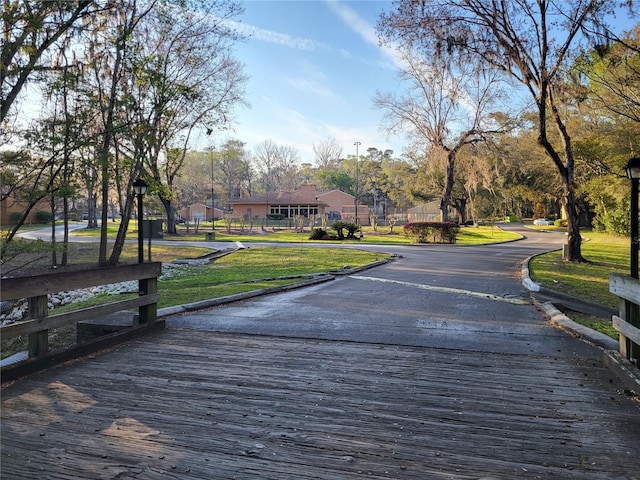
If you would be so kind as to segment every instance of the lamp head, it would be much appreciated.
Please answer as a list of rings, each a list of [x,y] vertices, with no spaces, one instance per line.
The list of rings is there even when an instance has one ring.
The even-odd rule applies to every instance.
[[[137,195],[144,195],[147,189],[148,185],[140,178],[138,178],[134,181],[133,186],[134,190]]]
[[[640,179],[640,157],[632,157],[628,162],[625,168],[628,178],[633,179]]]

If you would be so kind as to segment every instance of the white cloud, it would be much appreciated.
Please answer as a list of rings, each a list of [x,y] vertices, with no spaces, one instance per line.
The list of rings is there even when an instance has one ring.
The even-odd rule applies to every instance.
[[[265,29],[235,21],[227,20],[229,26],[242,34],[261,41],[281,45],[289,48],[307,51],[316,51],[328,48],[327,46],[319,42],[310,39],[299,37],[295,37],[287,34]]]
[[[327,4],[331,11],[347,26],[357,34],[367,43],[378,47],[382,54],[398,68],[403,69],[405,65],[397,49],[395,44],[385,45],[380,45],[377,33],[374,27],[370,25],[367,21],[362,18],[352,9],[336,0],[327,0]]]
[[[296,89],[310,94],[323,100],[338,101],[342,101],[341,96],[327,86],[327,76],[324,71],[318,68],[310,62],[306,61],[300,61],[294,70],[300,74],[296,76],[289,76],[285,77],[284,82]]]

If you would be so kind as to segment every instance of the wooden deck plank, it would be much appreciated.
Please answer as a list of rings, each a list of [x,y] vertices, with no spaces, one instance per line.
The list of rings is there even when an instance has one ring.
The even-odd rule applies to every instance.
[[[640,466],[637,450],[640,438],[640,408],[616,388],[615,381],[604,365],[552,358],[480,353],[409,347],[168,330],[18,382],[2,389],[2,478],[104,479],[305,478],[339,479],[360,477],[417,479],[432,478],[555,478],[572,479],[637,478]]]

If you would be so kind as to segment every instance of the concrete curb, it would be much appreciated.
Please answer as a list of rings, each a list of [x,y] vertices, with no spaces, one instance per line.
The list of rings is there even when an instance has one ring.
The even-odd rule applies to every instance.
[[[555,307],[551,301],[540,304],[541,309],[553,324],[572,333],[579,338],[602,348],[603,352],[603,360],[605,364],[616,376],[627,389],[625,393],[634,394],[640,392],[640,370],[619,353],[619,345],[617,341],[606,335],[578,323],[572,320]],[[529,272],[529,263],[537,255],[527,258],[522,264],[522,283],[530,291],[542,293],[546,291],[530,279]]]
[[[546,302],[541,305],[542,310],[549,318],[551,322],[561,327],[570,331],[579,337],[584,339],[605,349],[614,350],[618,349],[618,342],[610,337],[578,323],[572,320],[555,307],[552,302]]]
[[[278,287],[274,287],[256,290],[249,292],[220,297],[182,305],[163,308],[158,310],[158,318],[182,313],[191,312],[233,302],[270,294],[292,290],[321,283],[336,279],[333,275],[324,274],[316,276],[300,282]]]
[[[157,314],[158,318],[178,314],[195,311],[233,302],[284,291],[292,290],[330,281],[335,280],[336,276],[349,275],[373,268],[387,263],[398,257],[392,256],[391,258],[374,262],[363,266],[336,271],[310,276],[301,276],[306,280],[287,285],[256,290],[249,292],[220,297],[187,304],[159,309]]]

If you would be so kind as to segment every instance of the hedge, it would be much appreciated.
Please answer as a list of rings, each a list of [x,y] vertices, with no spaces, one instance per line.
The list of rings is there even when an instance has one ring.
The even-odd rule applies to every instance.
[[[418,243],[431,243],[452,244],[456,242],[457,234],[459,230],[459,226],[452,222],[412,222],[404,225],[404,232],[405,236]]]

